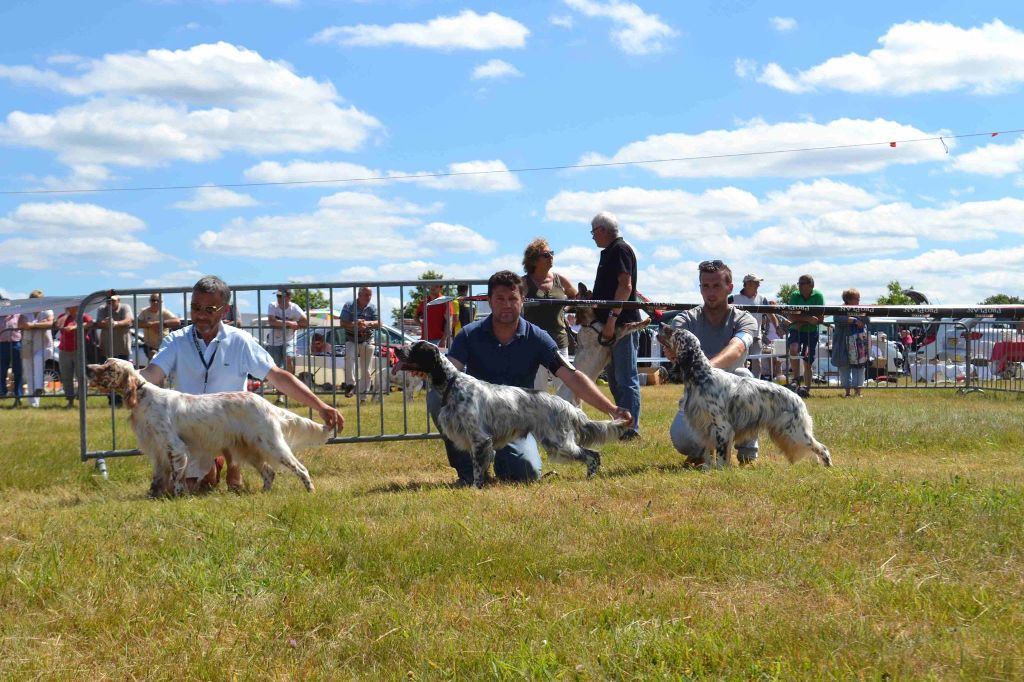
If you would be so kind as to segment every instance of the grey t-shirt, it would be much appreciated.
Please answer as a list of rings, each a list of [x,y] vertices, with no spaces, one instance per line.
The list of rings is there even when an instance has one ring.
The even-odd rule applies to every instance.
[[[758,324],[751,314],[731,306],[721,326],[711,326],[703,313],[703,305],[682,312],[672,320],[672,327],[679,329],[686,329],[695,335],[700,342],[704,353],[709,359],[722,351],[731,339],[740,334],[746,334],[746,345],[759,336]],[[742,366],[746,359],[745,352],[735,366],[727,369],[732,370]]]

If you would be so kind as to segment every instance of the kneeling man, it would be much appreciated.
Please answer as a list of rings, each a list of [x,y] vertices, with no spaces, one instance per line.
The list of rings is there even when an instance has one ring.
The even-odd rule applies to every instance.
[[[512,271],[501,271],[491,276],[488,282],[488,300],[492,314],[464,327],[454,338],[448,356],[456,368],[484,381],[532,390],[538,367],[545,367],[587,403],[616,419],[633,420],[628,410],[616,406],[584,375],[578,372],[559,354],[557,344],[546,332],[521,317],[524,287],[522,279]],[[529,435],[497,451],[494,462],[495,475],[500,479],[511,481],[534,481],[541,476],[541,457],[535,437]],[[459,475],[457,485],[473,485],[473,467],[471,453],[460,450],[445,438],[445,446],[449,462]],[[428,411],[435,420],[441,407],[442,397],[432,390],[428,395]]]
[[[729,267],[719,260],[701,262],[698,268],[700,288],[703,304],[679,314],[672,322],[673,327],[690,331],[700,342],[702,350],[712,366],[742,376],[754,376],[744,365],[750,347],[759,332],[757,323],[751,314],[728,303],[728,296],[733,291],[732,273]],[[674,447],[687,458],[689,464],[700,465],[703,461],[703,448],[683,412],[681,399],[680,408],[671,426],[670,435]],[[737,459],[742,464],[754,462],[758,454],[757,438],[737,445]],[[675,361],[674,353],[667,346],[663,348],[670,361]]]

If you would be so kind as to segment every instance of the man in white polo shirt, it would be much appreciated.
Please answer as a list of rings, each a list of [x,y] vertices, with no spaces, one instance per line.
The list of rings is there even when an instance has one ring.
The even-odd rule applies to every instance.
[[[248,375],[269,379],[278,390],[299,403],[317,411],[324,423],[341,431],[344,426],[344,418],[338,410],[322,401],[293,375],[276,366],[270,355],[249,333],[221,322],[230,304],[230,289],[224,281],[215,276],[205,276],[195,284],[192,291],[191,310],[192,324],[174,332],[165,338],[159,351],[141,373],[146,380],[160,385],[167,376],[174,374],[177,391],[193,394],[245,391]],[[186,480],[193,488],[201,477],[214,486],[218,480],[216,468],[206,472],[200,463],[189,461],[186,471]],[[237,490],[241,487],[240,463],[234,462],[228,467],[228,489]]]

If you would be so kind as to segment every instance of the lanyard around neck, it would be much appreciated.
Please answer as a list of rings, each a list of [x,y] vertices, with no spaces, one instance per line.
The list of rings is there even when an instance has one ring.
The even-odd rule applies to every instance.
[[[203,393],[205,393],[208,381],[209,371],[215,359],[219,346],[214,346],[213,354],[208,362],[207,361],[201,348],[199,342],[199,336],[194,326],[193,327],[193,338],[195,349],[204,368],[204,382]],[[209,344],[212,346],[218,342],[216,338]]]

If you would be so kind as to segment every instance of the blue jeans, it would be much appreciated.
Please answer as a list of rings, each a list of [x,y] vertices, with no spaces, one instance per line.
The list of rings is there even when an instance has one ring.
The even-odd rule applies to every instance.
[[[865,374],[865,367],[854,367],[847,365],[838,367],[841,385],[848,392],[850,388],[858,389],[863,386]]]
[[[14,384],[14,398],[22,398],[23,366],[21,356],[21,341],[14,342],[0,342],[0,396],[7,396],[7,376],[8,368],[12,368]]]
[[[640,391],[639,374],[637,366],[638,350],[638,337],[636,333],[624,335],[612,348],[612,357],[607,369],[608,382],[615,404],[630,411],[634,420],[632,429],[639,432],[640,418]]]
[[[494,462],[494,473],[497,478],[504,481],[523,482],[534,481],[540,479],[542,467],[541,457],[535,438],[529,433],[526,437],[512,442],[497,451]],[[473,483],[473,461],[471,453],[459,449],[445,437],[444,442],[449,463],[456,471],[461,482]],[[441,396],[431,388],[427,395],[427,412],[436,424],[441,405]]]
[[[670,428],[670,438],[677,451],[686,456],[688,464],[703,464],[703,445],[688,421],[681,407]],[[736,443],[737,458],[740,463],[747,463],[757,459],[759,448],[759,441],[755,438],[743,443]],[[733,372],[738,376],[753,377],[752,373],[745,368],[738,368]]]

